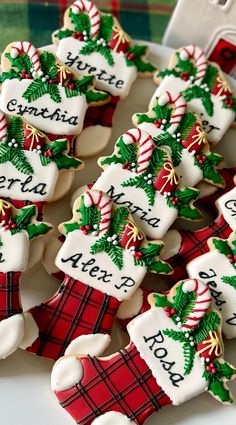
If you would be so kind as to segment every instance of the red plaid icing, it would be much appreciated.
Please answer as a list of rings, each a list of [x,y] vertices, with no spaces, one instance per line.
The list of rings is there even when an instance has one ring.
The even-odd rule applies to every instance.
[[[84,371],[84,375],[80,383],[68,390],[62,391],[55,391],[55,394],[63,408],[73,417],[75,421],[81,425],[89,425],[99,416],[110,411],[116,411],[125,415],[135,423],[140,425],[144,423],[146,419],[166,405],[170,405],[171,401],[161,388],[157,383],[145,361],[141,357],[135,345],[133,343],[109,359],[101,359],[94,357],[83,357],[80,359]]]
[[[116,298],[109,296],[78,281],[66,275],[61,286],[54,296],[46,302],[31,309],[30,312],[34,318],[39,328],[39,336],[35,342],[26,350],[41,356],[56,359],[62,356],[69,343],[79,336],[88,334],[101,333],[110,334],[115,316],[119,307],[120,303]]]
[[[227,239],[232,231],[228,224],[224,218],[221,214],[214,222],[210,223],[208,227],[198,230],[194,232],[190,231],[185,231],[183,230],[179,232],[181,236],[182,241],[181,248],[178,254],[174,256],[168,261],[174,269],[174,273],[170,277],[171,282],[176,282],[181,280],[187,278],[186,265],[188,263],[195,258],[210,251],[207,243],[208,239],[212,237],[218,237],[223,239]]]
[[[4,320],[16,314],[22,313],[22,310],[19,295],[19,280],[22,272],[12,272],[2,273],[1,271],[0,276],[0,321]]]

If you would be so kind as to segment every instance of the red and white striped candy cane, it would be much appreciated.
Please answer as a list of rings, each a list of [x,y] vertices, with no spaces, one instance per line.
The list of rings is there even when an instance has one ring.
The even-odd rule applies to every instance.
[[[211,301],[211,294],[208,286],[201,281],[196,279],[188,280],[183,284],[182,290],[186,293],[191,292],[195,292],[197,296],[194,303],[194,307],[188,316],[186,322],[182,326],[182,328],[187,329],[193,329],[197,327],[202,317],[205,315],[209,308]]]
[[[195,77],[194,80],[195,83],[199,84],[204,77],[206,72],[207,66],[207,60],[205,54],[205,53],[202,49],[195,45],[190,45],[186,47],[185,47],[181,50],[180,55],[181,60],[185,61],[189,59],[194,59],[197,68],[197,72]]]
[[[162,95],[160,96],[158,100],[158,105],[163,106],[167,104],[174,104],[175,108],[173,114],[170,119],[170,127],[167,128],[167,130],[170,134],[174,134],[178,127],[185,113],[186,107],[186,103],[184,99],[181,94],[178,94],[176,98],[172,97],[169,91],[167,91]]]
[[[5,140],[7,136],[7,123],[5,114],[0,110],[0,141],[5,141]]]
[[[87,12],[90,19],[91,27],[91,38],[93,38],[98,34],[100,26],[100,16],[99,11],[94,3],[91,2],[87,0],[78,0],[73,3],[72,7],[72,11],[74,14],[78,14],[81,12]]]
[[[109,196],[101,191],[93,190],[94,189],[87,191],[86,191],[84,195],[84,205],[88,208],[94,205],[101,211],[101,220],[99,224],[99,229],[98,234],[104,232],[109,228],[111,219],[112,207],[112,200],[108,197]]]
[[[138,166],[137,171],[137,173],[141,173],[145,171],[149,165],[153,150],[155,146],[151,136],[145,131],[138,128],[134,129],[131,129],[126,132],[122,137],[123,138],[123,142],[128,145],[129,144],[138,143],[139,145],[139,150],[137,162]]]
[[[32,67],[36,73],[40,72],[42,73],[41,69],[40,60],[37,50],[30,42],[24,41],[19,41],[12,45],[10,54],[12,58],[15,58],[21,54],[19,53],[24,53],[29,56],[30,60],[32,64]]]

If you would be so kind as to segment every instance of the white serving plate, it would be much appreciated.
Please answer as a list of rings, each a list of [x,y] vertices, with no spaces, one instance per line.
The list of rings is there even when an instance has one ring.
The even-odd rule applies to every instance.
[[[49,360],[37,357],[24,351],[19,350],[7,359],[0,361],[0,425],[11,425],[19,424],[30,425],[71,425],[75,424],[71,417],[59,406],[50,389],[50,374],[53,362]],[[236,411],[236,404],[229,407],[223,406],[206,393],[178,407],[165,408],[145,423],[149,425],[155,425],[159,423],[167,425],[206,425],[209,421],[215,425],[222,425],[223,421],[229,425],[235,425]],[[151,79],[140,79],[134,84],[128,99],[120,103],[118,107],[111,142],[103,154],[111,154],[115,141],[123,132],[132,127],[131,118],[133,113],[146,111],[148,103],[156,87]],[[21,283],[22,297],[24,310],[47,299],[57,290],[58,284],[46,274],[41,265],[38,265],[23,275]],[[69,202],[72,193],[79,186],[96,179],[100,175],[100,170],[96,163],[96,157],[86,161],[86,168],[78,173],[71,191],[64,200],[51,205],[46,208],[45,219],[49,221],[55,225],[71,217]],[[236,164],[236,130],[231,129],[217,147],[218,152],[224,153],[228,165]],[[172,49],[149,43],[152,59],[160,68],[166,66]],[[236,341],[226,341],[226,352],[225,357],[228,361],[236,364]],[[115,328],[115,336],[109,349],[110,353],[121,347],[121,336]],[[161,279],[154,276],[145,280],[160,290]],[[230,387],[236,398],[236,381],[231,383]],[[232,81],[236,89],[236,80]]]

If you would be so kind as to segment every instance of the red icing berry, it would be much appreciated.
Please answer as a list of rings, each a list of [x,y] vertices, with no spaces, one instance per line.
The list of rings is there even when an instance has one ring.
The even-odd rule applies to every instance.
[[[69,87],[72,91],[75,87],[74,83],[70,83],[72,84],[69,84]]]
[[[176,309],[174,308],[171,309],[171,313],[172,315],[176,314]]]
[[[206,371],[209,372],[211,371],[211,367],[209,366],[210,365],[206,366]]]
[[[169,306],[165,306],[164,309],[167,313],[168,312],[171,310]]]
[[[28,79],[32,79],[32,78],[31,74],[26,74],[26,78]]]
[[[91,226],[90,225],[86,225],[85,228],[86,230],[90,230]]]
[[[185,71],[181,73],[180,76],[184,81],[188,81],[190,75],[189,71]]]
[[[50,79],[49,82],[49,84],[52,84],[57,83],[52,79]]]
[[[10,225],[6,225],[5,228],[5,230],[10,230],[11,226]]]
[[[14,229],[17,227],[16,223],[13,223],[12,226],[13,230]]]
[[[217,372],[216,368],[214,368],[210,371],[214,374],[218,373]]]
[[[130,164],[128,160],[122,165],[123,170],[124,169],[130,169]]]

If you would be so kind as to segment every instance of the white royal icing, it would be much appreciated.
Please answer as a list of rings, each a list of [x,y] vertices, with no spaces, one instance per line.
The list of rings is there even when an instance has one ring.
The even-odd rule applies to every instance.
[[[51,387],[53,391],[63,391],[68,389],[72,387],[80,382],[83,376],[83,368],[81,363],[79,359],[75,357],[63,357],[56,362],[52,370],[51,379]]]
[[[82,355],[99,356],[103,353],[110,343],[111,339],[110,335],[106,334],[99,333],[95,334],[82,335],[74,339],[69,345],[65,351],[65,355],[75,355],[77,354]]]
[[[144,299],[143,290],[139,287],[130,300],[123,301],[120,306],[117,312],[117,318],[121,319],[122,320],[127,319],[131,317],[133,317],[140,313],[141,310],[143,306],[143,297]]]
[[[109,197],[117,204],[127,206],[133,216],[135,221],[144,231],[147,237],[154,239],[158,239],[162,238],[177,217],[178,213],[177,209],[168,206],[166,198],[156,191],[155,198],[155,202],[153,206],[148,206],[148,199],[146,193],[142,189],[134,187],[122,187],[121,184],[131,178],[135,178],[137,174],[125,169],[124,170],[120,164],[111,164],[101,175],[95,183],[93,188],[108,193]]]
[[[17,314],[1,321],[0,324],[0,359],[4,359],[14,352],[18,347],[23,337],[24,331],[24,320],[22,314]]]
[[[24,335],[19,346],[19,348],[23,349],[24,350],[32,345],[34,341],[38,338],[39,334],[39,330],[38,326],[31,313],[27,312],[25,312],[24,314],[23,312],[24,320]]]
[[[120,271],[106,252],[93,254],[90,253],[91,247],[101,236],[84,235],[81,230],[75,230],[67,235],[66,239],[56,258],[55,263],[58,268],[73,278],[120,300],[129,299],[139,286],[146,273],[146,267],[134,264],[134,257],[127,249],[123,249],[123,267]]]
[[[216,307],[221,313],[223,321],[222,322],[224,335],[228,338],[232,338],[236,337],[236,290],[231,286],[222,281],[222,276],[235,276],[236,272],[234,268],[230,263],[226,256],[215,250],[200,256],[191,261],[186,267],[190,277],[198,278],[208,285],[211,291],[212,298],[215,303]]]
[[[0,272],[7,273],[5,272],[23,271],[26,269],[28,260],[29,250],[29,238],[27,232],[23,230],[20,232],[13,234],[12,235],[10,230],[2,231],[3,228],[0,228],[0,240],[2,244],[0,247]]]
[[[194,359],[193,367],[189,375],[184,375],[184,357],[182,344],[163,334],[163,330],[172,329],[179,332],[180,328],[177,327],[172,320],[166,316],[163,308],[155,307],[132,320],[128,325],[128,332],[131,339],[137,348],[141,356],[145,361],[151,370],[153,375],[157,381],[157,383],[169,397],[174,405],[178,405],[189,399],[190,399],[207,390],[208,384],[202,376],[204,371],[204,365],[201,364],[200,358],[196,355]]]
[[[102,415],[95,419],[92,423],[92,425],[130,425],[134,424],[135,425],[135,422],[131,421],[128,417],[118,412],[114,411],[110,411]]]
[[[41,201],[50,201],[53,195],[57,180],[59,176],[59,171],[55,162],[51,162],[44,166],[41,163],[39,156],[36,152],[28,151],[24,151],[26,159],[30,164],[34,171],[32,175],[28,175],[20,171],[9,161],[1,164],[0,171],[0,196],[20,200],[29,200],[34,202]]]
[[[216,204],[222,214],[232,230],[236,230],[236,187],[230,191],[220,197],[216,202]]]
[[[214,110],[214,114],[210,117],[203,106],[201,99],[194,99],[188,102],[187,103],[188,107],[199,115],[201,119],[203,124],[203,128],[205,131],[208,139],[211,143],[216,144],[220,141],[227,130],[235,119],[235,113],[231,110],[223,107],[223,100],[215,95],[211,94],[211,99],[213,103]],[[164,78],[155,92],[150,102],[150,106],[155,102],[157,97],[166,90],[172,93],[177,93],[182,91],[190,87],[185,81],[180,78],[169,75]]]
[[[2,89],[0,101],[0,109],[4,112],[10,115],[21,115],[25,119],[33,126],[45,132],[60,134],[76,134],[81,132],[87,107],[87,103],[85,95],[81,95],[68,98],[66,97],[64,88],[62,86],[58,86],[59,91],[61,96],[62,102],[58,103],[52,100],[49,94],[45,94],[36,100],[29,102],[21,96],[33,81],[31,80],[24,79],[20,81],[16,79],[6,80],[2,85]],[[44,111],[46,107],[48,111]]]
[[[108,91],[112,96],[118,96],[122,98],[126,97],[129,93],[131,86],[137,77],[137,70],[135,66],[127,66],[125,56],[116,52],[111,50],[111,54],[114,61],[114,65],[109,65],[106,59],[98,52],[94,52],[88,55],[83,55],[78,52],[87,44],[83,41],[75,40],[72,36],[59,41],[58,48],[56,53],[58,58],[63,62],[81,75],[96,75],[96,89]]]

